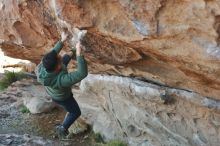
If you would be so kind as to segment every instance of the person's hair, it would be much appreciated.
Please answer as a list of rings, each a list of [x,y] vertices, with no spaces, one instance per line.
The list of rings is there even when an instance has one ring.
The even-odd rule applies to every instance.
[[[54,50],[46,54],[43,58],[42,63],[43,61],[43,66],[45,67],[47,72],[51,72],[55,71],[56,67],[58,63],[58,60],[56,50],[55,52]]]

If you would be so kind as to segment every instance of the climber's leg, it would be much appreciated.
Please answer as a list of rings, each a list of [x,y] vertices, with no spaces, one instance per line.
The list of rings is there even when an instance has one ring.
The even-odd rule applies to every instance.
[[[54,101],[61,106],[68,112],[64,119],[63,123],[62,124],[63,128],[64,127],[67,131],[68,129],[77,118],[81,115],[81,111],[79,107],[77,102],[76,101],[73,96],[73,94],[71,94],[71,97],[70,97],[64,101]]]

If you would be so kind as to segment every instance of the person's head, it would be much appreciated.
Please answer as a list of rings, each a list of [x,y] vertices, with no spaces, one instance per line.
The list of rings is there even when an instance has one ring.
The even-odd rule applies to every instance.
[[[53,51],[50,52],[46,54],[43,58],[42,63],[43,61],[43,66],[45,67],[47,72],[58,72],[60,71],[62,66],[61,65],[61,56],[56,53],[57,52],[53,50]]]

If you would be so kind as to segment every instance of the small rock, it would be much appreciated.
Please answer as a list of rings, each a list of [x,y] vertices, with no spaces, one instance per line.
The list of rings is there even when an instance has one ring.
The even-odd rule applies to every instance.
[[[9,116],[9,114],[5,113],[0,113],[0,119],[1,119],[5,118]]]
[[[17,88],[15,87],[10,86],[8,89],[8,91],[13,92],[17,91]]]
[[[9,145],[14,141],[10,139],[6,139],[5,142],[6,145]]]
[[[32,136],[24,134],[24,135],[8,134],[0,134],[0,145],[3,146],[1,145],[5,146],[8,145],[25,146],[40,145],[44,145],[51,146],[56,145],[56,143],[50,140],[43,139],[42,137]]]
[[[79,119],[75,121],[74,124],[73,123],[69,129],[69,133],[72,134],[77,134],[82,133],[88,130],[88,124],[87,124],[81,119]]]
[[[133,137],[137,137],[141,135],[141,131],[138,129],[133,125],[129,125],[127,128],[129,135]]]
[[[90,136],[87,135],[86,134],[83,138],[84,139],[86,139]]]
[[[3,94],[2,93],[1,98],[9,98],[9,95],[5,94]]]
[[[27,97],[23,99],[23,102],[24,104],[29,110],[32,114],[42,113],[47,112],[51,110],[56,106],[54,102],[51,101],[53,100],[49,100],[45,98],[41,97],[35,97],[31,98]]]

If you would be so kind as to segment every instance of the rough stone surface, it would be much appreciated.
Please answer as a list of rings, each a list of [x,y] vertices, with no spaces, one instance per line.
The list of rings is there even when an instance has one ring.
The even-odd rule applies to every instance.
[[[211,99],[190,91],[171,88],[164,86],[157,85],[130,78],[113,76],[99,75],[90,75],[80,83],[80,92],[74,91],[76,97],[82,110],[82,115],[85,120],[92,125],[94,131],[102,134],[105,140],[118,139],[128,142],[132,146],[141,145],[145,146],[152,145],[158,146],[171,145],[185,146],[191,145],[195,146],[208,145],[219,145],[220,139],[219,131],[220,119],[220,101]],[[169,99],[168,102],[164,102],[164,99]],[[166,98],[162,98],[162,94],[166,96]]]
[[[55,132],[55,125],[62,123],[64,117],[66,112],[61,108],[56,108],[51,111],[47,113],[35,114],[30,114],[23,110],[23,98],[34,96],[38,93],[38,97],[45,96],[43,97],[47,98],[45,95],[46,93],[43,86],[36,84],[36,80],[30,79],[24,79],[14,83],[7,89],[0,91],[0,146],[62,146],[95,146],[95,142],[93,137],[93,133],[88,129],[88,125],[80,118],[71,126],[70,131],[70,135],[68,136],[68,140],[62,141],[57,138]],[[41,107],[44,109],[46,107]]]
[[[53,109],[56,105],[51,99],[48,95],[46,91],[43,86],[38,84],[36,80],[30,79],[23,79],[23,80],[12,83],[5,91],[1,92],[0,97],[1,100],[0,105],[4,105],[6,101],[7,102],[11,102],[13,103],[16,101],[20,101],[16,103],[18,107],[22,104],[26,106],[32,114],[34,114],[48,112]]]
[[[82,94],[78,99],[83,111],[84,117],[93,127],[94,131],[99,132],[108,140],[118,138],[126,141],[131,145],[220,145],[219,135],[220,115],[219,117],[220,84],[220,0],[142,0],[138,1],[120,0],[47,0],[0,0],[0,47],[7,56],[30,60],[35,63],[39,63],[42,57],[53,45],[59,38],[60,31],[65,27],[73,37],[77,36],[78,32],[76,28],[88,30],[83,42],[87,50],[85,56],[88,61],[90,73],[96,73],[111,74],[119,76],[135,77],[147,82],[138,81],[133,79],[110,76],[90,76],[81,84]],[[71,44],[72,40],[70,39],[66,42],[63,54]],[[5,97],[4,100],[11,100],[16,94],[9,94],[10,98]],[[16,92],[17,89],[12,86],[10,93]],[[2,117],[7,116],[2,113]],[[28,97],[29,93],[25,91]]]
[[[53,146],[58,144],[50,140],[45,139],[41,137],[33,136],[31,136],[27,134],[22,135],[12,134],[0,134],[0,145],[5,146],[26,146],[30,145],[43,146],[47,145],[48,146]]]
[[[64,1],[62,0],[20,0],[16,1],[12,0],[1,0],[0,11],[1,18],[0,24],[1,28],[0,33],[0,42],[2,50],[9,56],[25,59],[38,63],[45,52],[48,51],[59,37],[60,30],[65,27],[74,37],[77,32],[74,28],[86,29],[88,34],[85,38],[84,43],[88,50],[85,56],[89,62],[90,73],[100,73],[113,74],[117,75],[142,77],[148,80],[178,88],[181,88],[194,91],[214,99],[220,99],[220,81],[219,77],[220,73],[220,4],[219,0],[142,0],[138,1],[120,0],[81,0]],[[67,42],[66,48],[71,43]]]
[[[78,119],[72,124],[68,130],[69,132],[69,137],[73,136],[74,135],[82,133],[88,131],[89,127],[89,125],[83,121],[83,120],[79,118],[80,119]]]
[[[23,103],[29,110],[32,114],[34,114],[48,112],[53,109],[56,105],[47,94],[46,91],[43,86],[39,85],[35,85],[31,84],[30,85],[25,87],[25,90],[29,92],[24,92],[22,93]],[[18,84],[17,81],[16,84]],[[23,84],[23,82],[20,83]]]
[[[55,103],[48,99],[44,97],[27,97],[23,99],[24,101],[23,100],[24,105],[28,108],[31,113],[34,114],[48,112],[54,108],[55,107]]]

